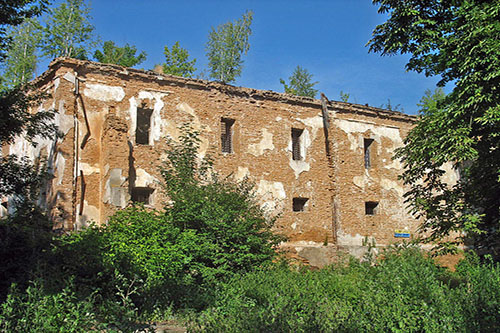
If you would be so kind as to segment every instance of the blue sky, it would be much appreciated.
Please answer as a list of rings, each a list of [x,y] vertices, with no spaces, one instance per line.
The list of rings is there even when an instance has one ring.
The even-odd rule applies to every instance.
[[[418,109],[417,104],[427,88],[434,89],[438,78],[427,78],[422,74],[404,71],[408,56],[383,57],[378,54],[368,53],[367,43],[375,26],[385,21],[386,17],[377,13],[377,8],[368,0],[241,0],[237,1],[213,0],[187,0],[181,1],[159,0],[93,0],[91,4],[92,21],[102,41],[112,40],[121,46],[127,42],[148,53],[147,60],[136,67],[148,69],[164,61],[163,49],[165,45],[172,46],[177,40],[197,61],[196,66],[198,70],[206,68],[205,46],[211,27],[239,18],[247,9],[254,12],[250,41],[251,47],[246,57],[242,74],[233,85],[283,92],[283,87],[279,82],[280,78],[287,79],[298,64],[314,75],[313,80],[320,82],[315,86],[331,100],[339,100],[340,90],[350,94],[350,102],[380,106],[390,100],[392,105],[400,104],[405,113],[415,114]]]

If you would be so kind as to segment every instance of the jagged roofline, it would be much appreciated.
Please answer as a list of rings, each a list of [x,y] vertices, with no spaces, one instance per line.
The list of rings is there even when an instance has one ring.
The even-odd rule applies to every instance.
[[[238,87],[218,82],[199,79],[187,78],[166,74],[162,74],[149,70],[142,70],[120,66],[113,64],[107,64],[84,60],[60,57],[53,60],[49,65],[48,70],[33,80],[33,84],[37,87],[41,87],[53,79],[54,74],[59,68],[64,67],[74,68],[76,72],[86,71],[89,72],[98,72],[108,75],[118,77],[129,77],[140,80],[156,81],[161,84],[182,86],[194,89],[210,90],[215,89],[227,94],[259,100],[271,100],[291,104],[317,108],[321,109],[321,101],[317,99],[266,90],[261,90],[243,87]],[[396,111],[387,110],[375,107],[338,101],[330,101],[328,106],[332,110],[342,113],[360,114],[380,118],[387,118],[399,121],[414,122],[418,119],[416,116],[406,114]]]

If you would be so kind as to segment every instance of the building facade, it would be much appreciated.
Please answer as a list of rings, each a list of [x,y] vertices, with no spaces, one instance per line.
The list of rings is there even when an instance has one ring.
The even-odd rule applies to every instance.
[[[313,265],[320,266],[331,261],[339,249],[359,255],[363,252],[366,239],[380,245],[387,245],[415,234],[419,224],[407,211],[403,197],[405,189],[398,177],[402,170],[401,164],[392,158],[395,149],[403,145],[403,139],[411,128],[416,117],[367,106],[301,97],[155,73],[106,64],[62,58],[52,61],[48,70],[36,80],[37,87],[50,93],[51,97],[40,108],[57,110],[56,122],[63,136],[55,141],[43,141],[34,149],[19,140],[8,149],[33,157],[46,156],[49,170],[54,176],[43,197],[58,227],[67,230],[82,228],[92,221],[102,225],[112,213],[136,200],[160,209],[165,199],[158,183],[161,179],[158,169],[165,151],[167,138],[177,139],[181,133],[179,126],[188,123],[201,134],[200,158],[209,153],[214,159],[216,171],[223,176],[230,175],[237,180],[247,178],[255,183],[259,202],[272,214],[280,214],[275,227],[290,239],[284,246],[292,254]]]

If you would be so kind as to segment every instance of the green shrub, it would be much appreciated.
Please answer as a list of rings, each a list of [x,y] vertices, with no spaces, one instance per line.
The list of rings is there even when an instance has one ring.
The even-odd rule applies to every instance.
[[[171,147],[167,152],[165,163],[161,170],[164,182],[164,189],[171,201],[165,207],[165,214],[169,221],[182,232],[194,233],[203,247],[193,249],[193,263],[197,263],[195,269],[198,273],[199,282],[208,282],[231,276],[237,272],[245,272],[273,260],[276,256],[276,247],[284,238],[275,234],[271,229],[275,220],[268,217],[258,204],[255,197],[252,184],[245,182],[233,182],[228,178],[222,179],[213,171],[210,156],[200,161],[197,157],[200,141],[198,132],[192,130],[188,127],[184,127],[179,143],[170,143]]]
[[[1,305],[0,314],[0,331],[5,332],[86,332],[98,328],[99,324],[94,313],[94,310],[92,297],[79,301],[69,285],[59,293],[47,293],[39,283],[35,282],[28,287],[25,292],[20,291],[14,284],[5,302]]]
[[[74,276],[76,286],[86,295],[97,287],[105,297],[114,298],[116,281],[113,277],[116,271],[128,281],[133,281],[137,291],[131,298],[142,311],[159,311],[172,305],[200,309],[210,304],[216,284],[238,273],[250,271],[256,267],[271,263],[277,256],[276,247],[283,238],[276,235],[271,230],[274,220],[269,218],[256,203],[251,185],[246,182],[237,183],[226,179],[222,180],[213,172],[210,159],[198,160],[197,155],[199,144],[198,133],[186,128],[178,143],[171,142],[165,164],[161,170],[164,180],[164,189],[169,199],[162,211],[135,206],[119,211],[110,218],[106,226],[90,228],[61,238],[55,249],[55,263],[66,275]]]
[[[462,307],[456,302],[454,290],[442,281],[443,270],[417,249],[408,248],[404,249],[390,249],[373,266],[368,263],[360,263],[355,260],[330,266],[319,271],[295,270],[285,266],[257,271],[235,278],[221,288],[214,306],[203,312],[198,321],[194,323],[192,329],[207,332],[238,332],[242,331],[257,332],[367,332],[448,332],[465,331],[466,325]]]
[[[500,332],[500,264],[492,262],[487,257],[485,262],[480,262],[479,257],[472,252],[467,255],[466,259],[461,261],[457,266],[457,272],[459,276],[464,282],[456,300],[458,304],[462,304],[467,331],[472,332]]]
[[[0,220],[0,301],[4,300],[8,292],[9,286],[13,283],[26,287],[34,269],[38,268],[46,258],[45,255],[50,249],[53,235],[52,230],[52,225],[46,216],[35,206],[26,202],[21,202],[14,214]]]

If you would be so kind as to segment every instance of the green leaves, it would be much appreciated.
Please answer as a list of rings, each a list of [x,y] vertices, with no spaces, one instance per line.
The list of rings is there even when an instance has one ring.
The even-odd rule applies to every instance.
[[[137,50],[135,46],[132,46],[127,43],[122,47],[117,47],[113,41],[106,41],[103,45],[103,51],[97,50],[95,51],[94,56],[99,62],[104,63],[108,63],[115,64],[126,67],[132,67],[136,65],[141,63],[146,60],[146,53],[143,51],[136,55]]]
[[[196,249],[190,249],[193,256],[193,264],[199,265],[200,278],[209,282],[211,278],[224,278],[236,272],[247,271],[254,267],[270,261],[276,256],[275,248],[282,239],[271,231],[273,220],[268,219],[253,197],[252,185],[245,183],[236,183],[226,179],[220,180],[218,175],[213,171],[211,159],[198,160],[199,134],[188,127],[184,127],[183,132],[178,143],[170,142],[171,147],[166,155],[166,162],[161,171],[164,181],[164,189],[171,201],[165,208],[167,219],[182,232],[193,232],[198,241]],[[200,251],[195,250],[200,247]]]
[[[4,89],[18,86],[27,82],[33,78],[38,57],[37,52],[37,48],[41,40],[41,27],[37,20],[33,19],[28,19],[18,26],[10,28],[7,36],[11,39],[8,52],[6,56],[5,61],[2,65],[3,69],[2,78],[1,82]]]
[[[314,98],[319,90],[312,88],[319,82],[311,82],[313,75],[308,72],[307,69],[304,69],[298,65],[291,76],[289,78],[289,85],[282,79],[280,79],[280,83],[284,86],[285,93],[287,93],[299,96],[304,96]]]
[[[500,266],[491,264],[481,264],[473,258],[465,260],[459,265],[456,273],[439,267],[423,252],[415,247],[406,245],[399,248],[390,248],[384,251],[374,264],[360,262],[355,259],[341,260],[336,264],[320,270],[298,269],[283,265],[254,271],[250,273],[237,276],[221,287],[214,305],[202,313],[192,330],[202,332],[462,332],[497,331],[499,323],[498,317],[500,285]]]
[[[163,65],[163,73],[168,74],[191,78],[196,70],[194,66],[196,62],[196,58],[191,61],[188,61],[189,55],[188,51],[179,46],[179,41],[177,41],[172,47],[170,51],[167,45],[164,50],[166,61]]]
[[[82,59],[87,59],[89,49],[93,48],[96,44],[94,33],[94,27],[90,22],[90,8],[85,4],[84,0],[65,0],[60,6],[51,9],[46,19],[45,26],[43,30],[43,43],[41,46],[44,55],[51,58],[60,57],[70,57]]]
[[[500,258],[500,242],[497,237],[500,230],[500,173],[500,95],[498,91],[500,83],[500,1],[415,1],[375,0],[374,4],[380,4],[380,12],[389,14],[389,20],[375,28],[372,39],[368,43],[370,50],[384,54],[409,53],[411,57],[406,68],[430,75],[441,75],[440,85],[455,83],[453,91],[447,97],[441,96],[431,103],[427,95],[423,101],[421,118],[405,140],[406,146],[396,154],[402,160],[406,169],[402,179],[411,187],[407,197],[415,212],[425,217],[423,228],[431,232],[430,240],[436,240],[457,231],[467,231],[467,235],[458,237],[473,243],[476,249],[482,253],[494,253],[496,258]],[[447,162],[451,162],[460,174],[460,180],[455,184],[446,182],[442,170]]]
[[[230,83],[234,81],[236,77],[241,75],[243,62],[242,55],[247,53],[250,47],[249,40],[251,33],[251,25],[253,17],[253,12],[247,11],[242,17],[234,22],[229,22],[219,26],[215,29],[213,28],[209,35],[209,39],[206,46],[207,56],[209,60],[210,76],[216,80],[226,83]]]

